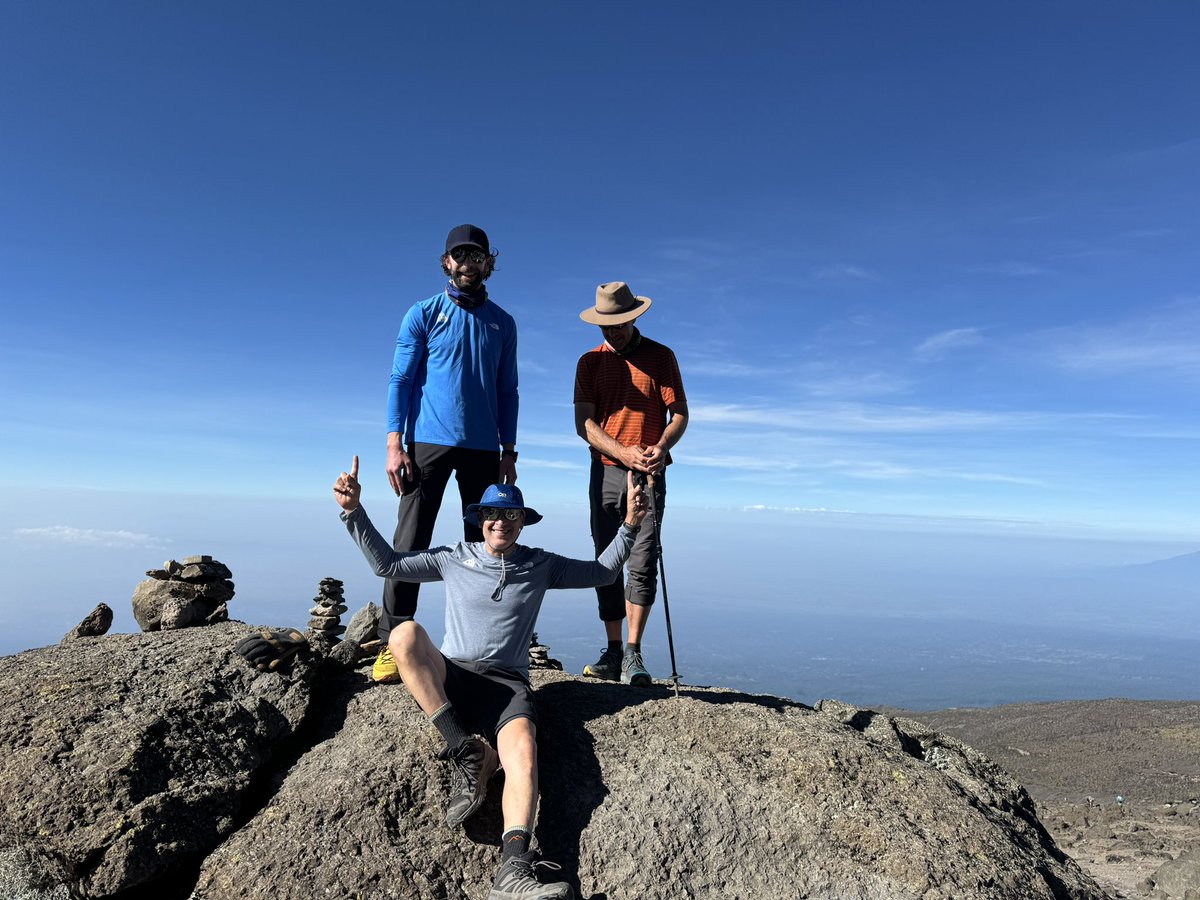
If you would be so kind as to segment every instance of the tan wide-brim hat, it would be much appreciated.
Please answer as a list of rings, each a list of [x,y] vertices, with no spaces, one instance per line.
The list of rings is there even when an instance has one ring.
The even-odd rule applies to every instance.
[[[596,290],[596,305],[586,309],[580,313],[580,317],[584,322],[602,326],[623,324],[634,320],[646,312],[652,304],[652,300],[647,297],[634,295],[625,282],[614,282],[599,285]]]

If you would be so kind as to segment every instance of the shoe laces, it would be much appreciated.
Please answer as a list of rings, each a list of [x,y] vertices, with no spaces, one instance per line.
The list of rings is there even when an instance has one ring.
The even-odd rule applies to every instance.
[[[623,659],[623,663],[626,668],[644,668],[642,654],[638,651],[630,651]]]
[[[471,742],[465,742],[457,750],[452,751],[447,748],[440,751],[439,756],[451,764],[451,777],[456,789],[473,789],[477,781],[481,765],[473,765],[463,758],[472,751]]]
[[[551,872],[556,872],[562,869],[561,865],[548,860],[540,859],[535,861],[518,856],[509,859],[509,864],[517,876],[537,881],[536,869],[544,869]]]

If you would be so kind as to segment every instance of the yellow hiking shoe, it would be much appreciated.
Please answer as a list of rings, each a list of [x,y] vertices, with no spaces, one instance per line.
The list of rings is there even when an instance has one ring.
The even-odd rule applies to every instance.
[[[389,649],[385,646],[380,652],[373,666],[372,677],[376,683],[396,683],[402,680],[401,676]]]

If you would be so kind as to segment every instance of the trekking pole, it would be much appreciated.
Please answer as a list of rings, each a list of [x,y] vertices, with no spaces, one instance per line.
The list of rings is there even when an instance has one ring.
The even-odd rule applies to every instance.
[[[679,683],[680,677],[677,671],[671,624],[661,537],[661,530],[657,515],[654,490],[652,484],[647,484],[646,475],[641,475],[640,483],[649,489],[649,509],[648,513],[653,523],[663,601],[664,612],[672,670],[670,678],[674,687],[675,697],[679,698]],[[635,473],[635,477],[640,473]]]

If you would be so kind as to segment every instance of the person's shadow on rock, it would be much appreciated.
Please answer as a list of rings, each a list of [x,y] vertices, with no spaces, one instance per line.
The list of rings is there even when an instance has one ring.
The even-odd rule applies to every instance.
[[[580,889],[578,874],[581,836],[608,794],[588,723],[641,703],[666,700],[672,696],[671,689],[656,685],[646,688],[636,688],[612,683],[565,680],[543,684],[537,690],[540,795],[542,799],[538,818],[537,839],[546,857],[562,865],[563,870],[558,877],[571,883],[577,895],[585,900],[607,900],[608,893],[602,892],[584,895]]]

